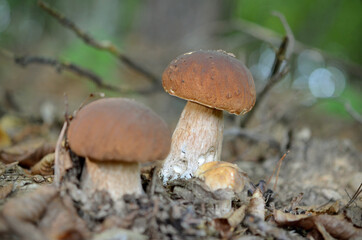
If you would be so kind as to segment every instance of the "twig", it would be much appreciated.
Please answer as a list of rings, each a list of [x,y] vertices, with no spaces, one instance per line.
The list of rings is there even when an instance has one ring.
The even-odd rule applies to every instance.
[[[282,65],[285,59],[286,61],[286,55],[288,47],[289,40],[288,36],[285,36],[276,54],[276,55],[268,82],[257,96],[257,100],[252,110],[244,117],[243,121],[241,121],[240,126],[241,127],[245,127],[259,107],[264,98],[266,97],[272,87],[277,83],[282,80],[285,75],[289,72],[289,68],[286,63],[282,70],[281,67]]]
[[[240,123],[240,127],[245,127],[259,107],[263,100],[267,95],[274,85],[281,81],[284,77],[289,71],[289,68],[285,61],[288,61],[292,53],[293,53],[294,43],[295,42],[293,34],[285,18],[282,14],[277,12],[273,12],[273,15],[277,16],[280,20],[285,28],[286,34],[276,53],[275,59],[272,67],[268,82],[257,96],[257,100],[252,111],[249,112]],[[284,62],[284,67],[283,65]]]
[[[69,106],[68,97],[67,93],[64,93],[64,115],[65,121],[69,127],[70,122],[69,115]]]
[[[282,163],[286,156],[289,152],[289,151],[285,153],[279,161],[278,163],[278,167],[276,175],[276,178],[273,188],[274,193],[276,190],[276,188],[278,180],[279,174],[281,167]]]
[[[337,98],[333,98],[319,99],[312,105],[306,107],[313,107],[317,105],[318,104],[324,103],[327,101],[334,100],[343,105],[345,110],[354,120],[360,124],[362,124],[362,115],[359,113],[354,109],[353,108],[348,100],[341,97]]]
[[[24,67],[26,67],[31,64],[35,64],[46,65],[56,68],[57,72],[61,73],[64,70],[66,70],[74,73],[80,76],[85,77],[98,86],[96,87],[102,88],[113,91],[119,92],[122,90],[118,88],[117,87],[105,84],[101,78],[97,75],[89,70],[86,69],[69,62],[63,62],[53,59],[45,57],[39,56],[24,56],[16,57],[15,55],[14,59],[15,63]]]
[[[348,208],[357,198],[362,192],[362,182],[350,200],[346,205],[345,208]]]
[[[359,123],[362,124],[362,115],[361,115],[356,111],[352,108],[351,104],[346,99],[344,102],[344,106],[345,110],[349,113],[351,117]]]
[[[39,0],[38,5],[45,11],[56,19],[57,19],[59,23],[73,31],[73,32],[87,44],[95,48],[106,51],[116,57],[126,65],[141,74],[145,77],[149,79],[153,84],[158,84],[160,78],[156,76],[123,54],[121,52],[115,45],[108,41],[104,41],[100,42],[96,40],[91,36],[78,27],[75,23],[56,10],[52,8],[47,4]]]
[[[135,93],[135,92],[143,94],[149,94],[155,92],[155,87],[153,86],[149,88],[141,89],[128,90],[104,83],[103,79],[99,76],[93,72],[89,70],[79,66],[73,63],[58,60],[46,57],[38,56],[20,56],[18,57],[13,54],[7,50],[1,49],[1,52],[8,57],[14,60],[15,63],[23,67],[27,67],[27,66],[32,64],[47,65],[52,67],[56,69],[58,73],[61,73],[63,70],[71,72],[81,77],[84,77],[92,82],[99,88],[104,89],[123,94]]]
[[[230,22],[221,23],[216,27],[224,31],[233,31],[237,30],[242,32],[256,39],[275,45],[280,41],[280,35],[277,33],[269,29],[255,23],[246,20],[238,19],[239,20],[234,20]],[[300,53],[307,49],[312,49],[319,52],[328,62],[332,62],[346,70],[350,74],[358,78],[362,78],[362,68],[357,64],[351,61],[345,60],[347,59],[342,59],[332,55],[329,53],[317,48],[310,46],[298,41],[295,41],[295,45],[294,52]]]
[[[68,125],[69,126],[67,121],[65,121],[56,143],[55,153],[54,170],[54,183],[57,188],[59,188],[62,175],[64,170],[63,165],[61,162],[62,161],[63,162],[60,158],[61,145],[67,130]]]
[[[277,169],[277,173],[275,183],[273,189],[274,192],[276,189],[276,187],[278,179],[280,169],[283,161],[286,156],[289,152],[288,150],[280,159],[275,167],[274,167],[272,175],[270,176],[266,184],[266,185],[270,185],[269,184]]]
[[[272,15],[273,15],[279,18],[285,30],[287,36],[289,40],[289,44],[288,42],[289,47],[286,46],[285,51],[285,59],[289,60],[294,50],[295,43],[295,39],[292,31],[284,15],[279,12],[275,11],[272,11]]]

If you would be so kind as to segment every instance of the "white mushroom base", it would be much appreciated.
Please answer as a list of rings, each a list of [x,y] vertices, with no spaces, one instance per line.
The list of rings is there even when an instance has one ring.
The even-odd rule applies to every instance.
[[[160,176],[165,184],[170,180],[174,180],[180,178],[186,179],[191,178],[198,167],[207,162],[215,161],[219,161],[221,152],[223,133],[223,112],[220,110],[209,108],[189,101],[186,105],[182,113],[172,137],[171,149],[169,155],[165,160],[162,168],[160,172]]]
[[[138,163],[113,162],[95,161],[86,158],[85,168],[83,168],[81,183],[81,188],[90,195],[97,190],[104,190],[109,193],[113,200],[116,200],[120,198],[125,194],[142,194],[143,192],[140,176],[140,168]]]

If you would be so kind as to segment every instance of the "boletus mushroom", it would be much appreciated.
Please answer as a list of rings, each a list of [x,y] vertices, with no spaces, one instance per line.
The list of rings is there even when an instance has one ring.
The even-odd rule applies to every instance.
[[[207,190],[211,192],[215,192],[219,190],[224,191],[222,194],[217,194],[221,197],[215,206],[215,215],[220,217],[228,213],[232,210],[232,198],[237,194],[242,192],[249,179],[246,173],[241,170],[237,165],[228,162],[220,161],[214,161],[203,164],[199,167],[195,173],[195,177],[200,178],[206,186]]]
[[[255,103],[256,93],[253,78],[250,72],[240,60],[236,59],[233,55],[220,50],[214,51],[200,51],[186,53],[178,57],[169,64],[163,73],[162,80],[165,91],[172,95],[188,100],[177,125],[172,137],[171,149],[160,172],[160,175],[165,185],[170,180],[181,178],[186,179],[192,177],[194,173],[202,164],[213,161],[219,161],[221,152],[223,133],[223,110],[235,114],[243,114],[251,110]]]
[[[87,105],[79,111],[71,122],[67,134],[70,147],[76,154],[85,158],[85,166],[82,173],[81,180],[81,186],[87,193],[92,193],[96,190],[107,190],[111,197],[115,200],[121,197],[125,194],[139,194],[143,193],[140,177],[139,163],[164,159],[169,152],[171,139],[168,128],[164,121],[150,109],[132,100],[121,98],[109,98],[95,101]]]

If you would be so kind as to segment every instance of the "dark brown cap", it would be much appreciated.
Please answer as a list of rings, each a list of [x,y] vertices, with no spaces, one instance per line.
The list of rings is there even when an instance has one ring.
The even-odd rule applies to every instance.
[[[170,149],[171,137],[167,126],[163,120],[151,110],[143,105],[132,100],[121,98],[109,98],[95,101],[82,108],[71,122],[68,131],[68,138],[70,147],[77,155],[90,158],[94,160],[105,161],[144,162],[152,161],[162,159],[166,157]]]
[[[205,51],[202,50],[193,52],[186,53],[178,57],[170,63],[164,72],[162,78],[165,91],[172,95],[191,101],[213,108],[227,111],[236,114],[245,113],[251,110],[255,103],[256,96],[253,78],[250,72],[243,63],[230,54],[220,50],[214,51],[215,50]]]

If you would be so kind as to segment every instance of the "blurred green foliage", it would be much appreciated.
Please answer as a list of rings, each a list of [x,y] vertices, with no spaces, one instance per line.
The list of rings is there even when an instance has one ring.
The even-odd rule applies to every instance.
[[[224,20],[243,19],[253,22],[284,35],[284,29],[278,18],[270,14],[274,11],[278,11],[285,16],[297,40],[311,47],[320,49],[327,53],[344,60],[362,64],[361,44],[362,40],[362,1],[356,0],[306,0],[294,1],[272,0],[220,0],[221,4],[232,6]],[[122,75],[118,69],[120,63],[114,57],[107,53],[88,46],[72,32],[62,26],[54,19],[38,7],[35,0],[28,1],[18,0],[0,0],[7,2],[11,10],[11,22],[7,30],[0,33],[0,44],[18,54],[40,55],[44,53],[64,61],[70,61],[89,69],[104,79],[107,83],[122,86]],[[126,0],[114,2],[101,2],[92,0],[83,2],[67,0],[61,1],[44,1],[68,17],[97,40],[109,40],[122,49],[129,34],[134,31],[135,23],[141,11],[146,5],[144,1],[136,0]],[[346,72],[347,84],[341,98],[347,99],[357,111],[362,112],[361,84],[360,79],[352,79]],[[343,116],[348,116],[341,103],[332,99],[325,101],[321,106],[323,110]],[[30,20],[37,24],[40,30],[38,38],[29,40],[34,31],[30,28],[20,29],[20,25]],[[85,81],[90,91],[99,91],[92,83]],[[247,47],[260,48],[260,42],[255,41]],[[223,40],[227,41],[231,39],[232,34],[226,36]],[[107,91],[108,96],[117,94]],[[155,4],[161,4],[158,0]],[[194,6],[190,5],[190,9]]]
[[[348,119],[352,119],[350,115],[346,110],[343,102],[336,100],[332,98],[321,102],[321,104],[317,106],[317,109],[322,111],[325,113],[330,114]],[[362,102],[361,93],[348,84],[346,88],[340,97],[340,99],[348,101],[353,109],[361,114],[362,114],[362,110],[360,107],[362,106]]]
[[[239,18],[254,22],[281,34],[285,33],[284,29],[278,18],[271,14],[272,11],[277,11],[283,14],[286,18],[297,40],[311,47],[320,49],[334,56],[347,61],[351,61],[361,64],[362,62],[361,46],[362,38],[362,2],[355,0],[346,1],[334,0],[314,0],[292,1],[275,0],[271,1],[255,0],[236,0],[233,15],[234,18]],[[362,113],[362,92],[360,79],[352,79],[353,81],[348,81],[345,89],[340,97],[350,102],[352,107],[358,112]],[[340,102],[331,98],[329,99],[324,99],[322,104],[317,107],[324,112],[348,118],[350,117]],[[351,77],[347,73],[347,78]]]
[[[339,57],[346,59],[350,59],[361,64],[362,62],[361,48],[362,32],[362,2],[357,0],[350,0],[346,1],[336,0],[313,0],[293,1],[275,0],[271,1],[257,0],[238,0],[234,9],[234,17],[245,19],[254,22],[283,34],[284,30],[278,18],[270,14],[275,10],[280,12],[285,16],[295,35],[296,39],[312,47],[316,47]]]

